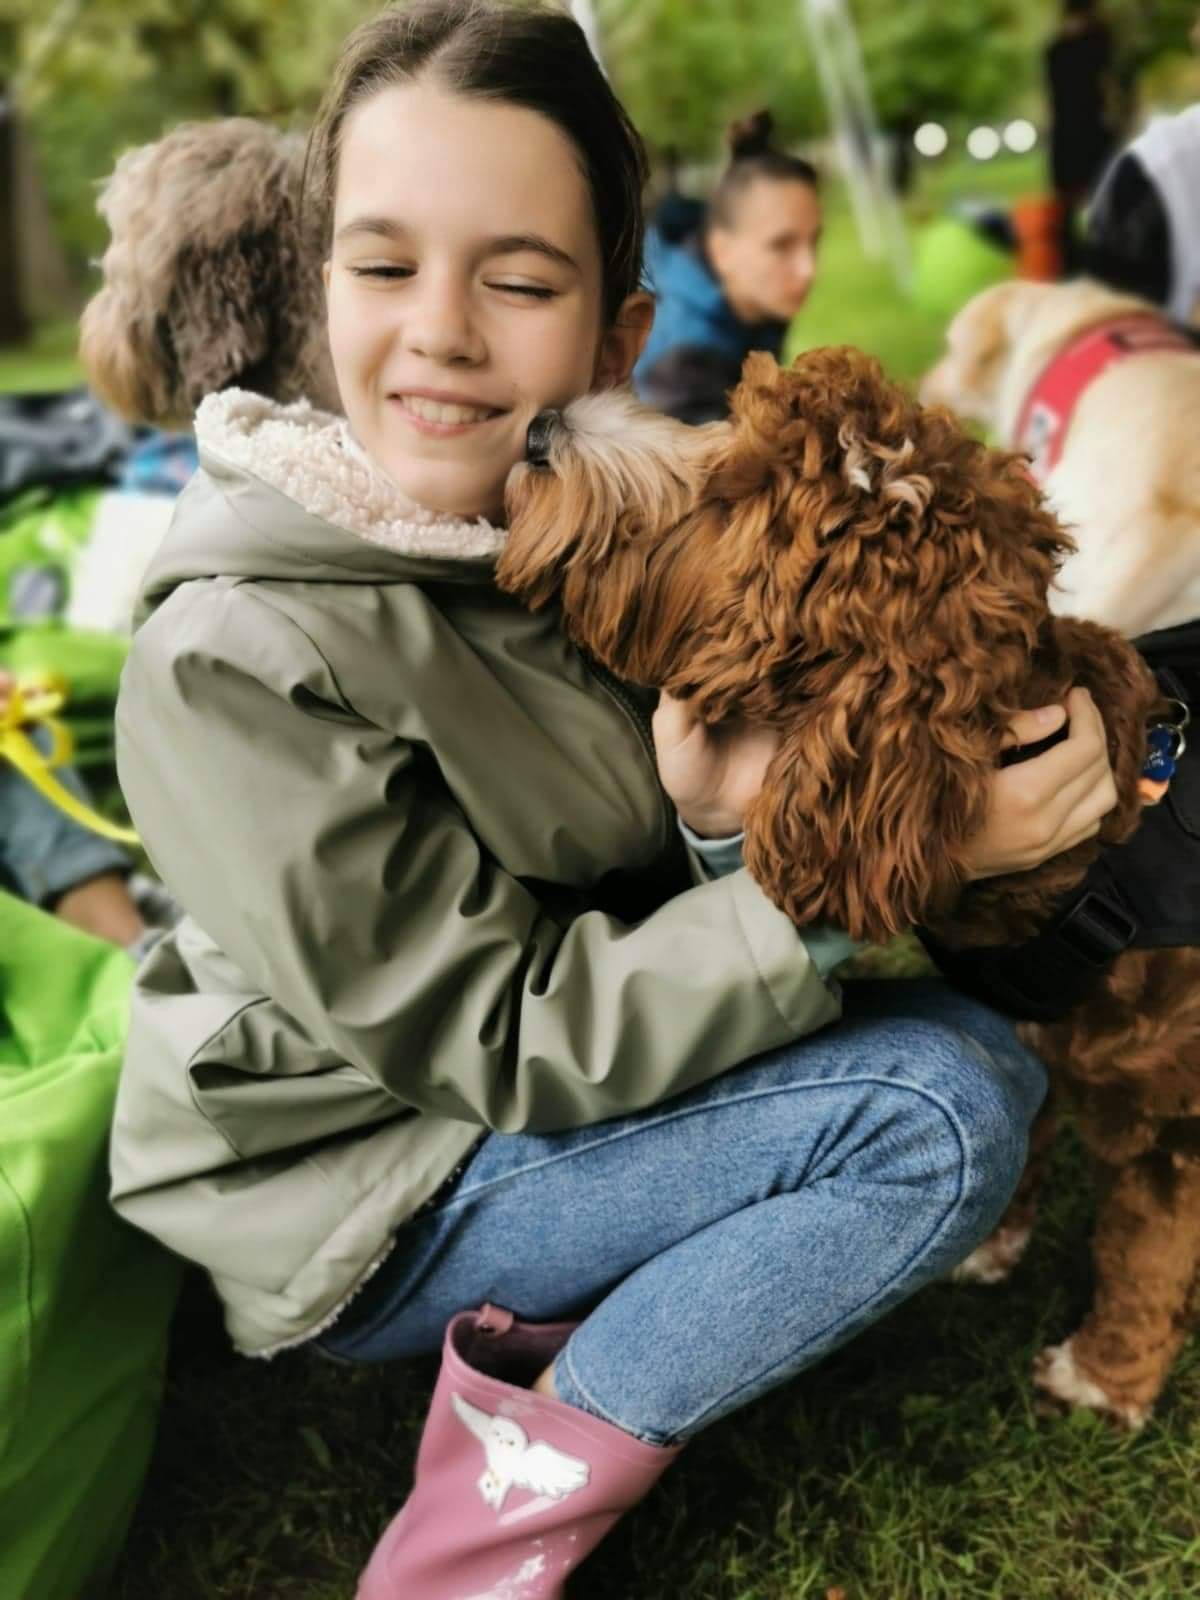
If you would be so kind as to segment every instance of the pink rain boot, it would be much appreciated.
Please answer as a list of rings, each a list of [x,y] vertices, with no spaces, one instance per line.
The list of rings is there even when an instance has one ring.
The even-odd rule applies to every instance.
[[[574,1323],[536,1325],[515,1320],[511,1313],[485,1304],[480,1311],[459,1313],[447,1327],[441,1368],[419,1450],[413,1492],[380,1540],[360,1580],[357,1600],[561,1600],[565,1580],[625,1511],[639,1502],[680,1450],[650,1446],[583,1411],[524,1388],[546,1367],[574,1330]]]

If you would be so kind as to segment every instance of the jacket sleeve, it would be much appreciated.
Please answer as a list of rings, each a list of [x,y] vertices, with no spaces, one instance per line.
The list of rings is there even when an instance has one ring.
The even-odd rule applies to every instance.
[[[118,760],[122,787],[151,859],[172,892],[247,977],[305,1030],[403,1105],[504,1131],[545,1130],[581,1125],[646,1106],[837,1018],[840,1003],[793,928],[743,870],[685,892],[635,926],[589,910],[563,926],[482,848],[427,752],[362,719],[347,704],[327,663],[305,634],[251,588],[191,583],[164,604],[136,635],[118,705]]]

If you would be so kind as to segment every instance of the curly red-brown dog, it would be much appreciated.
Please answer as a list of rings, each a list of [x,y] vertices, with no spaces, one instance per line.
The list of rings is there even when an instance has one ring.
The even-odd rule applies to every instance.
[[[570,635],[615,673],[689,701],[707,723],[740,718],[778,728],[782,741],[745,824],[745,862],[766,893],[800,925],[829,921],[871,941],[923,923],[950,949],[1030,938],[1106,847],[1126,841],[1139,826],[1148,723],[1166,711],[1156,680],[1133,646],[1110,628],[1051,614],[1047,594],[1071,541],[1043,504],[1020,459],[971,440],[943,408],[924,409],[869,358],[848,348],[804,354],[789,371],[764,355],[749,358],[727,422],[692,429],[644,409],[622,392],[595,394],[533,421],[528,462],[513,469],[508,490],[510,534],[497,571],[501,584],[534,606],[558,600]],[[1080,1330],[1037,1358],[1035,1383],[1058,1402],[1092,1407],[1132,1427],[1145,1421],[1183,1338],[1200,1258],[1200,951],[1184,948],[1125,952],[1109,968],[1097,998],[1054,1025],[1022,1025],[1074,1106],[1100,1176],[1094,1304]],[[1104,718],[1119,799],[1096,837],[1030,871],[967,883],[966,848],[982,823],[1008,720],[1018,709],[1061,701],[1076,683],[1089,689]],[[996,1236],[975,1255],[979,1276],[999,1276],[1016,1261],[1028,1232],[1053,1113],[1035,1128],[1029,1174]]]

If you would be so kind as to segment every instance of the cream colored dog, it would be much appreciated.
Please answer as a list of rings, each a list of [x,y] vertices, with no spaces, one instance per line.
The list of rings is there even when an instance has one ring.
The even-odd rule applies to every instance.
[[[1053,599],[1054,610],[1088,618],[1134,635],[1200,616],[1200,350],[1145,349],[1107,365],[1080,393],[1063,435],[1061,456],[1043,484],[1055,511],[1070,527],[1079,549],[1063,565]],[[1156,314],[1147,303],[1086,280],[1061,285],[1013,280],[975,296],[950,323],[947,354],[922,383],[921,398],[944,403],[992,430],[998,442],[1015,448],[1028,397],[1053,358],[1086,331],[1123,316]]]

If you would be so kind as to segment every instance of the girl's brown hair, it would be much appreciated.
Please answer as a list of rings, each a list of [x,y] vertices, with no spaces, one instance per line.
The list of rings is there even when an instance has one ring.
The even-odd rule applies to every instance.
[[[819,190],[819,177],[816,169],[806,160],[777,149],[771,142],[775,122],[768,110],[762,110],[750,116],[734,121],[727,129],[726,140],[731,152],[729,164],[714,188],[708,207],[707,226],[736,227],[736,216],[741,197],[749,186],[759,179],[808,183],[814,190]]]
[[[639,287],[644,233],[642,194],[648,168],[641,138],[609,86],[578,24],[565,12],[540,4],[515,6],[502,0],[417,0],[414,4],[391,7],[358,27],[347,40],[312,130],[306,164],[306,193],[318,208],[323,238],[329,239],[344,123],[351,110],[381,90],[427,76],[451,91],[520,106],[540,113],[564,131],[578,153],[591,196],[603,266],[603,302],[606,321],[612,322],[624,300]]]

